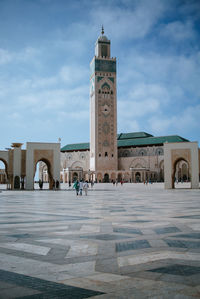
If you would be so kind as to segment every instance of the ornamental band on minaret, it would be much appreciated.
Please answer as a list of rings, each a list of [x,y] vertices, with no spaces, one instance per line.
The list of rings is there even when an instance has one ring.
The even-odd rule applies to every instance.
[[[117,147],[117,112],[116,89],[116,58],[110,58],[110,41],[104,34],[104,30],[102,26],[102,31],[100,36],[97,40],[95,47],[95,55],[90,64],[91,73],[90,80],[90,169],[95,172],[102,171],[106,174],[106,172],[111,170],[116,171],[118,166]]]

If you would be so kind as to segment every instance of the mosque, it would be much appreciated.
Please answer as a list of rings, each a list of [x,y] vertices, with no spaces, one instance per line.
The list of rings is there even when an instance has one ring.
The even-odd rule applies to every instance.
[[[72,182],[76,179],[81,179],[98,182],[110,182],[115,181],[134,182],[155,181],[164,183],[166,189],[174,188],[174,180],[191,181],[191,188],[199,188],[200,150],[197,142],[192,142],[178,135],[164,136],[156,137],[146,132],[137,132],[121,133],[117,134],[117,95],[116,58],[111,57],[110,40],[105,36],[103,28],[101,34],[97,40],[95,46],[95,55],[90,64],[90,143],[85,143],[67,144],[60,149],[60,143],[49,143],[27,142],[25,150],[21,148],[22,143],[13,143],[10,149],[0,151],[0,159],[5,165],[5,170],[0,170],[0,183],[7,183],[7,189],[22,189],[33,190],[37,163],[39,163],[39,179],[44,182],[49,182],[49,189],[53,189],[55,181],[66,183]]]
[[[155,137],[147,132],[134,132],[117,134],[117,101],[116,58],[111,57],[111,42],[104,34],[103,27],[101,34],[97,40],[95,46],[95,55],[90,64],[91,75],[90,76],[90,143],[84,143],[70,144],[66,145],[61,148],[61,181],[64,182],[74,181],[77,177],[78,179],[93,180],[99,182],[109,182],[115,180],[128,182],[157,181],[164,181],[164,151],[163,149],[164,143],[188,142],[190,141],[178,135]],[[179,180],[190,180],[190,173],[187,161],[181,160],[177,163],[175,176]],[[45,175],[45,165],[41,165],[44,171],[43,178]]]

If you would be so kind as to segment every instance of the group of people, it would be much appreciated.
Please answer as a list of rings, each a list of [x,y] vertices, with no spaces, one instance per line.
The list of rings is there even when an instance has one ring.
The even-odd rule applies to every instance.
[[[86,197],[88,193],[88,190],[89,186],[88,181],[84,181],[81,179],[80,181],[76,180],[73,185],[74,190],[75,189],[77,197],[78,195],[82,196],[83,190],[84,190]]]
[[[113,186],[117,186],[118,184],[118,180],[116,179],[117,180],[112,180]],[[124,181],[122,180],[120,180],[121,187],[123,185]]]
[[[148,182],[150,184],[154,183],[151,181],[151,179],[147,180],[144,180],[143,184],[144,182],[144,185],[148,185]]]

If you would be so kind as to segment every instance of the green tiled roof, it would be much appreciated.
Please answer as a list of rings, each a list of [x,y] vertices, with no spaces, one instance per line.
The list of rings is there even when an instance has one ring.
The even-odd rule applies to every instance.
[[[119,140],[117,141],[118,145],[118,147],[122,147],[137,146],[142,146],[155,145],[162,144],[166,142],[172,143],[173,142],[188,142],[188,140],[177,135],[172,135],[170,136],[153,137],[141,138],[129,139]]]
[[[118,147],[123,147],[140,146],[157,145],[162,144],[166,142],[172,143],[173,142],[188,142],[190,141],[186,139],[177,135],[154,137],[150,134],[143,132],[139,132],[135,133],[124,133],[118,134],[118,138],[117,143]],[[69,144],[61,148],[61,152],[70,151],[78,151],[89,150],[90,148],[90,143],[78,143],[76,144]],[[130,138],[132,137],[131,136],[137,136],[135,137]],[[142,137],[143,134],[143,139]]]
[[[61,148],[61,152],[70,151],[86,150],[89,150],[90,148],[90,144],[88,143],[78,143],[74,144],[69,144]]]
[[[154,136],[150,134],[145,132],[133,132],[131,133],[124,133],[118,134],[118,138],[116,139],[120,140],[125,139],[142,138],[148,137],[152,137]]]

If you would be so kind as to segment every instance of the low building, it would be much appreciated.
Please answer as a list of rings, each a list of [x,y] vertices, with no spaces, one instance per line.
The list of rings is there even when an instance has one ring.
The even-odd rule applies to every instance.
[[[118,161],[118,170],[114,172],[112,171],[98,171],[94,176],[94,172],[90,170],[90,143],[85,143],[69,144],[61,148],[61,181],[66,182],[73,181],[76,179],[95,180],[98,182],[110,182],[114,180],[130,182],[156,181],[160,182],[164,182],[164,155],[163,144],[173,142],[190,142],[186,139],[177,135],[157,137],[145,132],[135,132],[133,133],[122,133],[117,135]],[[176,173],[177,180],[189,180],[190,178],[189,170],[187,162],[180,160]]]

